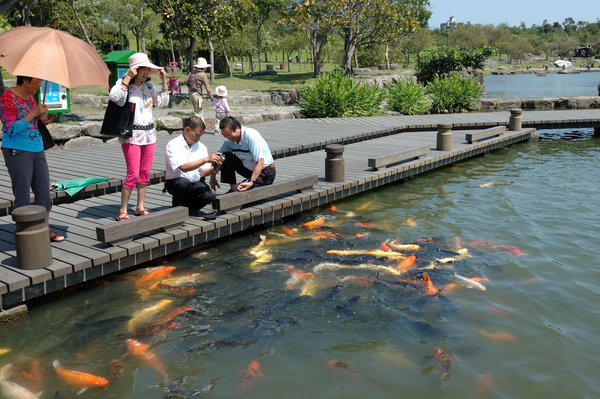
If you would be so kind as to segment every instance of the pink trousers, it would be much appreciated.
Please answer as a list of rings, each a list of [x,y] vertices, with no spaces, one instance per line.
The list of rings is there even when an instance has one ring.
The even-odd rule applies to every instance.
[[[130,189],[135,189],[137,184],[144,185],[148,185],[155,149],[155,144],[143,145],[137,145],[126,143],[122,143],[122,150],[124,154],[127,168],[127,175],[123,187]]]

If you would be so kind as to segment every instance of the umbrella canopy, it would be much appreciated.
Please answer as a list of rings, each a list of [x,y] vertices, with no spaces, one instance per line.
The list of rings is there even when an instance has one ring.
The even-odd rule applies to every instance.
[[[103,182],[113,179],[115,177],[88,177],[86,178],[82,178],[67,180],[60,181],[56,182],[51,185],[50,190],[64,190],[68,194],[72,196],[82,190],[89,185],[93,184],[97,184]]]
[[[0,35],[0,65],[13,75],[33,77],[57,83],[69,88],[86,85],[99,85],[108,86],[109,69],[94,48],[85,42],[63,31],[45,27],[37,27],[23,26],[10,29]]]

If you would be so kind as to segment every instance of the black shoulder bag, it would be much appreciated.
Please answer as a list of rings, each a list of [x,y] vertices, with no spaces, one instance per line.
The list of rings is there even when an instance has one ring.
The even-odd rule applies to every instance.
[[[129,95],[129,91],[124,106],[120,106],[111,100],[109,100],[100,132],[105,135],[120,137],[131,137],[133,128],[134,118],[136,107],[134,103],[128,101]]]
[[[42,121],[38,119],[38,129],[41,134],[43,142],[43,145],[44,151],[54,147],[56,145],[49,131],[47,126]]]

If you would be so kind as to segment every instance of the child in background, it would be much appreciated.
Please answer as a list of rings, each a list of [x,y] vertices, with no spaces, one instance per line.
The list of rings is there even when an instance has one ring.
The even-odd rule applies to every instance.
[[[215,107],[215,123],[214,134],[219,135],[221,134],[219,126],[221,120],[232,115],[226,98],[228,93],[226,86],[221,85],[216,87],[215,91],[217,95],[210,103]]]

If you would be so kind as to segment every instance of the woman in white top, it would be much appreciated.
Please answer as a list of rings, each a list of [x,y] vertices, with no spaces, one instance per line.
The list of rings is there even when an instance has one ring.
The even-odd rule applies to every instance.
[[[154,155],[156,138],[156,131],[152,112],[153,106],[160,107],[166,107],[169,102],[169,94],[167,89],[166,76],[164,69],[153,64],[148,60],[148,56],[143,53],[136,53],[129,58],[129,69],[124,77],[118,80],[111,90],[109,96],[110,100],[122,107],[126,101],[136,104],[133,132],[131,138],[119,138],[125,158],[127,169],[127,176],[123,184],[121,196],[121,204],[117,220],[125,220],[130,218],[128,214],[128,204],[133,189],[137,187],[137,203],[135,211],[135,216],[146,215],[150,213],[144,206],[144,202]],[[149,81],[149,76],[158,72],[162,81],[162,91],[157,90]]]

